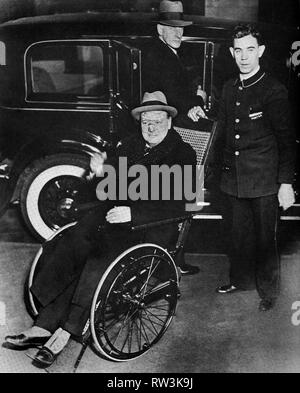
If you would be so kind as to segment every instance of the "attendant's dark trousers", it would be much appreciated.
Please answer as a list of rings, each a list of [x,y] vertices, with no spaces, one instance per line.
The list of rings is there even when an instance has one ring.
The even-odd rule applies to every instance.
[[[234,285],[243,289],[252,289],[256,286],[259,296],[263,299],[274,299],[278,297],[280,284],[280,262],[278,253],[276,236],[278,219],[278,202],[277,195],[271,195],[255,198],[240,198],[229,196],[231,211],[231,241],[232,245],[230,255],[230,282]]]

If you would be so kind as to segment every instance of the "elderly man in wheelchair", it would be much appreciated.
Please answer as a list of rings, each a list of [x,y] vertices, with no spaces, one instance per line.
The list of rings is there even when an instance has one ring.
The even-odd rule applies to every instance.
[[[168,105],[162,92],[145,93],[141,106],[132,110],[133,117],[141,122],[141,133],[132,136],[117,145],[114,158],[105,153],[93,155],[90,162],[92,182],[97,183],[96,194],[101,201],[77,221],[61,229],[44,244],[34,260],[29,277],[29,296],[33,312],[36,316],[34,325],[20,334],[6,337],[6,344],[15,349],[33,347],[39,347],[33,363],[41,367],[50,366],[66,345],[70,337],[82,339],[87,332],[91,332],[97,349],[108,358],[119,361],[131,359],[141,355],[160,339],[170,323],[175,311],[178,294],[179,272],[193,274],[198,272],[198,268],[183,263],[183,244],[187,231],[183,230],[190,224],[191,215],[186,213],[186,202],[184,190],[180,192],[180,199],[176,194],[179,188],[195,182],[196,152],[172,127],[172,118],[176,116],[178,110]],[[172,175],[168,185],[169,196],[163,195],[161,177],[154,178],[152,168],[175,168],[181,171],[182,177],[178,184]],[[124,164],[128,165],[127,175],[140,173],[140,178],[131,179],[124,175]],[[167,251],[172,246],[174,251]]]

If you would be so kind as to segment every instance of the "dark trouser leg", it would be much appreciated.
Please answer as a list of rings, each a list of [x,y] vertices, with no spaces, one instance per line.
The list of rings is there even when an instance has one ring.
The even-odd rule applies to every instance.
[[[64,323],[75,290],[82,271],[89,255],[94,252],[98,251],[100,241],[102,234],[97,229],[103,221],[104,212],[102,207],[91,211],[79,221],[76,226],[72,227],[61,237],[55,238],[46,245],[37,267],[33,284],[31,290],[33,295],[40,306],[39,315],[35,323],[36,326],[39,326],[53,332]]]
[[[106,269],[109,265],[120,252],[116,251],[117,252],[109,253],[97,258],[89,258],[78,281],[69,306],[65,314],[65,318],[61,325],[61,327],[76,336],[81,336],[86,323],[90,315],[90,311],[94,294],[100,280]]]
[[[87,258],[91,253],[96,251],[101,239],[101,232],[96,231],[98,227],[103,221],[103,213],[102,209],[96,209],[89,213],[65,234],[61,238],[55,239],[45,246],[45,250],[40,259],[33,284],[31,290],[33,294],[43,306],[52,302],[59,294],[63,292],[74,279],[80,275]]]
[[[107,243],[103,245],[102,255],[94,255],[86,256],[81,271],[73,280],[55,299],[44,307],[40,307],[39,314],[35,322],[35,325],[43,328],[53,333],[59,327],[61,327],[70,333],[80,337],[89,315],[94,293],[101,278],[108,265],[121,253],[124,249],[121,245],[119,246],[116,238],[114,247],[110,247]],[[105,235],[103,235],[103,242],[106,242]],[[119,240],[119,245],[123,242]]]
[[[76,336],[81,336],[85,324],[90,315],[90,311],[94,294],[100,280],[103,274],[108,267],[114,260],[118,256],[125,250],[133,245],[138,243],[139,238],[139,234],[130,232],[129,228],[118,226],[109,228],[109,230],[107,229],[105,237],[105,248],[101,256],[93,257],[88,259],[77,283],[76,289],[73,295],[68,312],[66,314],[65,322],[61,327]]]
[[[278,297],[280,284],[280,262],[278,253],[276,236],[278,217],[278,204],[277,195],[271,195],[258,198],[255,198],[252,203],[254,215],[257,247],[256,272],[256,278],[257,290],[261,298],[274,298]]]
[[[43,308],[42,305],[39,309],[39,314],[35,321],[34,325],[45,329],[53,333],[60,327],[64,324],[70,305],[78,280],[77,278],[52,302]]]
[[[250,200],[229,196],[229,200],[231,204],[232,213],[231,222],[231,248],[229,253],[230,261],[230,283],[243,289],[250,289],[255,287],[254,271],[255,261],[255,246],[254,219]]]

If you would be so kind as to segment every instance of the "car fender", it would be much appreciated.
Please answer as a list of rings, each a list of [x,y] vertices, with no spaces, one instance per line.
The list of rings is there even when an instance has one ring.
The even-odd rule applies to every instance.
[[[87,156],[91,156],[94,154],[111,148],[112,144],[104,140],[100,137],[94,134],[88,132],[81,137],[77,134],[67,133],[58,137],[52,134],[51,138],[38,138],[23,146],[14,158],[13,163],[7,175],[0,177],[0,218],[2,214],[4,214],[11,200],[18,198],[18,192],[22,182],[22,174],[25,169],[32,164],[35,160],[49,155],[53,155],[63,153],[68,153],[81,154]]]

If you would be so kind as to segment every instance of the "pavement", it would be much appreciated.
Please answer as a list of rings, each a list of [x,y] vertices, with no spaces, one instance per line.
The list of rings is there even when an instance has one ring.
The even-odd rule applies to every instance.
[[[216,287],[226,282],[228,278],[228,260],[224,254],[189,253],[186,257],[188,262],[199,266],[200,274],[193,276],[184,276],[181,281],[181,297],[178,303],[176,314],[169,328],[161,340],[142,357],[126,362],[113,362],[102,358],[92,345],[87,348],[77,369],[76,373],[152,373],[249,373],[281,373],[285,372],[300,373],[300,238],[293,233],[290,237],[292,241],[286,246],[282,255],[282,292],[279,300],[274,309],[266,313],[258,312],[259,299],[256,291],[249,291],[228,295],[220,295],[215,292]],[[26,310],[23,299],[23,288],[26,276],[32,260],[40,245],[28,232],[23,225],[16,208],[11,208],[0,220],[0,341],[3,343],[5,335],[17,333],[32,325],[32,320]],[[31,362],[36,350],[15,351],[7,348],[2,344],[0,348],[0,373],[73,373],[75,361],[81,349],[81,344],[71,340],[66,349],[49,369],[38,369]]]

